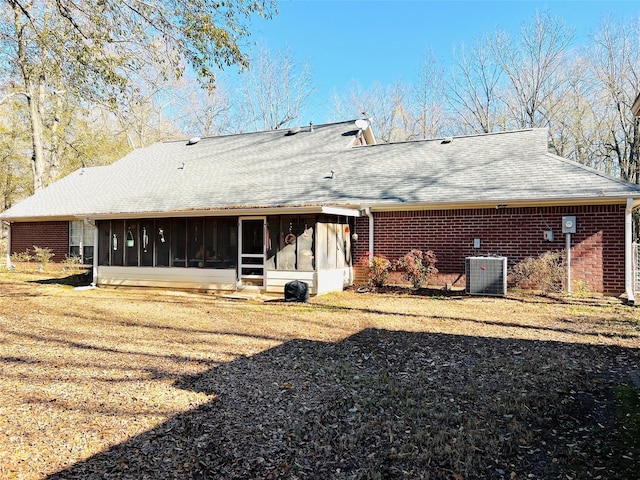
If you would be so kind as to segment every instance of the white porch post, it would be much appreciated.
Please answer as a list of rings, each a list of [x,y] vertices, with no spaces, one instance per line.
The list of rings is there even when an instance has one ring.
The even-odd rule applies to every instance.
[[[93,251],[92,274],[92,281],[91,285],[96,287],[98,279],[98,258],[99,250],[98,252],[99,233],[97,225],[95,220],[87,218],[83,219],[84,224],[93,228]],[[83,256],[83,247],[81,241],[80,252]]]
[[[93,262],[92,275],[93,273],[92,280],[92,286],[97,286],[98,278],[98,268],[99,246],[99,231],[97,225],[93,222],[94,235],[94,239],[93,244],[94,242]]]
[[[625,288],[627,296],[628,304],[635,305],[634,290],[633,267],[633,247],[632,224],[633,198],[628,198],[627,201],[625,213]]]

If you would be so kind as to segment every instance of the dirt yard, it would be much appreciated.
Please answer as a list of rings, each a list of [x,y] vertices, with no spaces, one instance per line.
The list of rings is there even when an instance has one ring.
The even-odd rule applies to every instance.
[[[344,292],[313,298],[308,304],[225,299],[215,295],[135,290],[77,290],[40,276],[0,272],[0,477],[4,479],[279,479],[621,479],[640,479],[640,404],[633,380],[640,369],[640,310],[614,303],[520,295],[508,298],[442,297]]]

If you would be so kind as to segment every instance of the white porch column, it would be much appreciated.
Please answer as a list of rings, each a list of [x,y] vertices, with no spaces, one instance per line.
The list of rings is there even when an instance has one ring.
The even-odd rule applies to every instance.
[[[97,286],[98,278],[98,268],[99,246],[99,231],[97,225],[93,221],[94,235],[93,247],[94,249],[93,255],[92,282],[91,286]]]
[[[634,290],[633,265],[633,247],[632,224],[633,198],[628,198],[627,201],[625,213],[625,287],[628,303],[632,305],[635,305]]]

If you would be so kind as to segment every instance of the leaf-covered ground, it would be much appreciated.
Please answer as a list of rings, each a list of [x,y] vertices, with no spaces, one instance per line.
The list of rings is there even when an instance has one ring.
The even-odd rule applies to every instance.
[[[0,478],[41,479],[206,479],[319,479],[394,478],[427,479],[640,479],[640,403],[631,376],[640,369],[640,311],[617,303],[593,304],[584,301],[523,296],[506,298],[454,297],[447,298],[346,292],[313,298],[309,304],[231,300],[212,295],[131,290],[81,290],[4,273],[0,277]]]

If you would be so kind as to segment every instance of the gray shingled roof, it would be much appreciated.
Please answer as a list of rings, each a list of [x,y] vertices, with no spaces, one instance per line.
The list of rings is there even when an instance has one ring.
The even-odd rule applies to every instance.
[[[109,166],[80,169],[0,214],[6,220],[49,218],[141,216],[165,212],[178,215],[187,212],[241,208],[328,206],[393,208],[464,204],[566,202],[584,203],[614,198],[640,197],[640,186],[624,182],[547,152],[547,129],[531,129],[513,132],[457,137],[448,143],[438,139],[358,147],[349,147],[357,131],[353,121],[305,128],[292,136],[281,130],[206,138],[191,146],[184,141],[163,142],[135,151]]]

